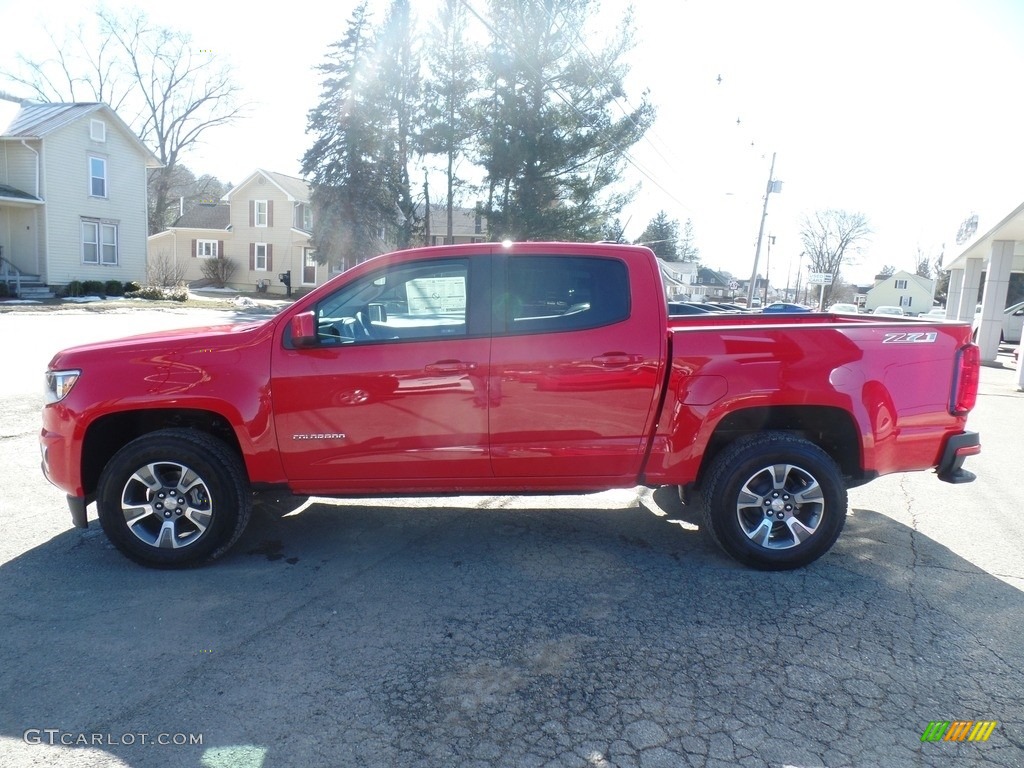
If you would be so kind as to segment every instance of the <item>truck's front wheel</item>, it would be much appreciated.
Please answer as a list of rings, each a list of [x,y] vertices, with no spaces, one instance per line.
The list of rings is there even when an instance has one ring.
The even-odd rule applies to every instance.
[[[741,562],[763,570],[782,570],[800,567],[814,561],[830,549],[842,530],[847,510],[847,493],[841,472],[834,461],[820,448],[808,440],[779,432],[765,432],[740,439],[722,451],[711,464],[702,491],[705,526],[719,545],[729,554]]]
[[[240,459],[220,441],[203,433],[179,429],[168,429],[149,434],[132,441],[115,454],[103,470],[97,488],[98,516],[106,535],[123,554],[143,565],[166,568],[195,566],[214,559],[226,552],[242,533],[249,519],[251,504]]]

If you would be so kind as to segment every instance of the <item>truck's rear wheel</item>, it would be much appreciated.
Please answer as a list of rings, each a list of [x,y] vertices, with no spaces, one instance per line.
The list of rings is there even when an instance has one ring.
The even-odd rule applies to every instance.
[[[203,433],[180,429],[168,429],[145,435],[124,446],[105,466],[98,483],[97,504],[99,518],[106,535],[123,554],[143,565],[162,568],[189,567],[216,559],[230,548],[242,533],[249,519],[251,499],[247,490],[244,469],[238,456],[220,441]]]
[[[745,564],[764,570],[785,570],[803,566],[814,561],[830,549],[842,531],[847,510],[847,493],[841,472],[834,461],[820,448],[808,440],[780,432],[766,432],[740,439],[722,451],[711,464],[702,491],[705,526],[715,541],[730,555]]]

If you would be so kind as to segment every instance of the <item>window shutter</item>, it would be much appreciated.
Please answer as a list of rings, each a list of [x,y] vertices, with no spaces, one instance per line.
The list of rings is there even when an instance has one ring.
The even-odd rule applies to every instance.
[[[218,244],[218,258],[225,258],[224,247],[224,241],[219,239]]]
[[[249,270],[255,270],[255,243],[251,241],[249,252]]]
[[[267,200],[267,227],[273,227],[273,200]]]
[[[273,271],[272,258],[272,251],[273,247],[272,244],[267,244],[266,249],[266,267],[267,271]]]
[[[197,256],[197,239],[191,239],[191,256],[196,259]]]
[[[255,224],[255,201],[250,199],[249,204],[249,226],[254,228]]]

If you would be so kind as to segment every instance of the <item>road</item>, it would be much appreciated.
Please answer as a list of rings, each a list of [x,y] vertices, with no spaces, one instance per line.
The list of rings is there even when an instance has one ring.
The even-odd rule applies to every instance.
[[[884,478],[850,492],[851,514],[835,550],[805,570],[765,574],[740,567],[720,553],[664,492],[639,489],[565,498],[468,497],[416,500],[313,501],[290,516],[258,514],[233,552],[213,566],[178,573],[136,567],[107,544],[95,520],[87,531],[74,530],[61,495],[39,473],[37,444],[42,368],[58,345],[172,325],[205,324],[224,315],[134,311],[123,313],[0,314],[0,332],[8,345],[0,401],[0,762],[4,766],[486,766],[675,767],[1024,766],[1024,491],[1019,464],[1024,400],[1008,367],[982,369],[982,396],[970,424],[982,433],[983,453],[968,464],[980,478],[973,484],[949,487],[927,472]],[[921,742],[929,722],[960,720],[998,722],[986,742]]]

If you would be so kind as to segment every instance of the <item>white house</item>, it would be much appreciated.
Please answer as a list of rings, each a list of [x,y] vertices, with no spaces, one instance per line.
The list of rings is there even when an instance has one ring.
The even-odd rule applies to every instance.
[[[667,261],[659,257],[658,262],[660,266],[667,299],[671,301],[689,301],[692,296],[696,280],[698,265],[692,262]]]
[[[899,271],[888,277],[879,277],[866,294],[865,309],[869,312],[880,306],[900,306],[905,314],[914,316],[929,312],[933,306],[934,281],[930,279],[905,271]]]
[[[43,284],[55,289],[75,280],[144,281],[146,276],[147,172],[161,164],[108,105],[97,103],[22,104],[9,124],[0,129],[0,251],[4,280],[10,285]]]

